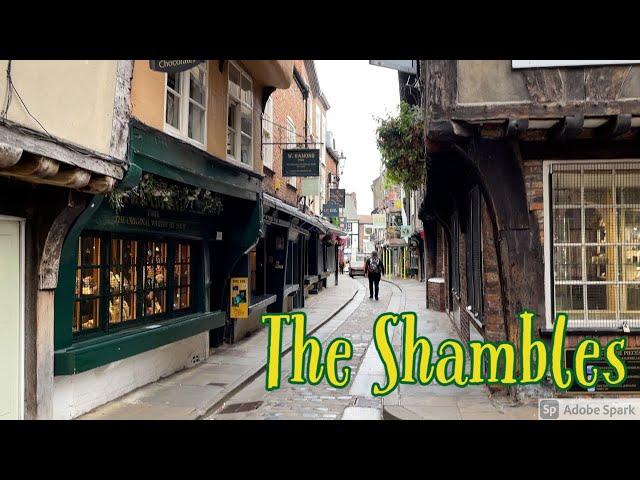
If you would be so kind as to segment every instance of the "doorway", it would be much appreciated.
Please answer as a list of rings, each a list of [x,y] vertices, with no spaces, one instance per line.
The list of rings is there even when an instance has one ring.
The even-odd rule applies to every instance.
[[[23,335],[24,295],[23,291],[24,279],[24,219],[0,216],[0,303],[3,311],[0,317],[0,420],[14,420],[23,418],[23,410],[24,346]]]

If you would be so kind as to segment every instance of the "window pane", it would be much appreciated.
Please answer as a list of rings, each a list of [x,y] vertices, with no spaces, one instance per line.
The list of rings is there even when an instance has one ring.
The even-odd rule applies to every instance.
[[[585,208],[584,212],[585,220],[585,242],[590,243],[597,243],[616,242],[615,233],[614,208]]]
[[[190,83],[189,94],[190,98],[204,106],[205,100],[205,71],[201,68],[197,67],[190,72]]]
[[[111,239],[111,259],[110,261],[111,265],[120,265],[122,262],[122,240],[116,239]]]
[[[99,327],[99,299],[93,299],[91,300],[84,300],[75,302],[74,318],[73,329],[72,327],[73,332],[79,332],[79,331],[95,329]]]
[[[585,205],[611,205],[613,201],[613,194],[612,183],[613,177],[610,171],[604,170],[598,171],[585,171],[583,179],[584,187],[584,199]]]
[[[189,262],[190,260],[190,245],[188,244],[182,244],[178,246],[181,252],[181,262]]]
[[[614,270],[615,260],[615,246],[610,246],[606,247],[602,246],[585,246],[586,254],[587,276],[587,281],[611,281],[615,280]]]
[[[181,74],[179,73],[167,73],[167,86],[173,90],[178,93],[180,93],[180,86]]]
[[[236,98],[240,98],[240,73],[238,69],[234,65],[230,63],[229,66],[229,94]]]
[[[249,104],[247,105],[252,105],[252,98],[251,83],[249,79],[245,76],[243,74],[242,79],[242,100],[243,102]]]
[[[112,295],[115,294],[120,293],[121,289],[122,282],[121,271],[119,267],[114,267],[109,271],[110,281],[110,292]]]
[[[553,255],[555,281],[582,280],[582,247],[578,246],[572,246],[570,247],[555,247]]]
[[[109,300],[109,324],[116,324],[122,322],[122,298],[119,296],[115,296]]]
[[[137,293],[129,293],[122,296],[123,302],[122,321],[127,321],[135,319],[137,314],[136,311]]]
[[[126,266],[136,265],[137,251],[137,242],[133,241],[125,240],[123,244],[122,263]]]
[[[81,295],[86,296],[91,296],[99,294],[100,286],[100,269],[96,268],[91,269],[82,269],[81,273],[82,277],[82,288]]]
[[[146,293],[145,298],[145,307],[144,312],[145,316],[149,316],[159,314],[166,312],[166,290],[151,290]]]
[[[181,283],[181,265],[177,263],[174,267],[174,286],[179,287]]]
[[[636,246],[621,246],[619,254],[620,262],[620,280],[625,281],[640,281],[640,247]]]
[[[81,261],[82,265],[100,265],[100,239],[95,237],[81,237],[80,242],[81,257]]]
[[[554,209],[553,224],[554,243],[581,243],[581,227],[582,223],[581,218],[581,209],[577,208],[571,208],[567,209]]]
[[[235,157],[235,134],[230,128],[227,132],[227,154]]]
[[[191,282],[190,277],[190,264],[183,264],[181,268],[181,280],[180,284],[183,286],[188,285],[190,285]]]
[[[172,126],[177,129],[181,128],[180,127],[180,120],[179,116],[180,108],[180,102],[179,98],[172,93],[167,90],[166,105],[166,117],[165,119],[166,123]]]
[[[204,142],[205,111],[196,105],[190,102],[189,109],[189,113],[188,136],[193,139],[203,144]]]
[[[617,285],[607,284],[598,285],[590,284],[587,287],[587,307],[589,311],[589,318],[593,319],[597,318],[602,320],[609,319],[615,319],[617,290]]]
[[[252,136],[252,110],[246,106],[242,106],[241,129],[242,132],[248,136]]]
[[[620,285],[621,301],[621,319],[627,320],[632,319],[637,320],[640,316],[640,285]]]
[[[246,135],[241,135],[241,161],[248,165],[252,163],[251,158],[251,138],[244,136]]]
[[[555,313],[568,313],[571,320],[584,319],[583,286],[581,285],[556,285],[555,290]]]

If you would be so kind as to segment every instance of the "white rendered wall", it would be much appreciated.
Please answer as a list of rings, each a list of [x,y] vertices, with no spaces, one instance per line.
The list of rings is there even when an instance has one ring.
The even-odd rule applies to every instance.
[[[195,336],[167,345],[85,372],[74,375],[54,376],[53,419],[72,419],[138,388],[182,369],[191,367],[207,358],[209,338],[208,331]],[[199,357],[194,364],[194,356]]]

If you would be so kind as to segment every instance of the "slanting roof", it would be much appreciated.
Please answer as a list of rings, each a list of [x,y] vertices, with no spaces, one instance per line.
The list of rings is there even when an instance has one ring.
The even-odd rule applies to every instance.
[[[268,207],[274,208],[287,214],[298,218],[308,224],[318,229],[323,233],[326,233],[327,229],[326,227],[320,219],[314,216],[308,215],[297,208],[286,203],[281,200],[265,192],[263,195],[264,204]]]
[[[319,98],[326,110],[330,109],[330,105],[327,99],[321,90],[315,66],[314,60],[304,60],[304,64],[308,75],[311,88],[314,97]]]

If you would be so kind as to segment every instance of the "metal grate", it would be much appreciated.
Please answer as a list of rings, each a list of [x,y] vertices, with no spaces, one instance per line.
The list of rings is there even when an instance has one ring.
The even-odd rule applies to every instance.
[[[263,401],[257,401],[253,402],[237,403],[225,406],[218,414],[225,414],[245,412],[255,410],[259,408],[263,403]]]
[[[553,164],[550,177],[551,191],[551,263],[553,274],[553,314],[563,312],[569,314],[569,327],[603,328],[640,327],[640,163],[607,162],[595,163],[580,162],[567,164]]]

